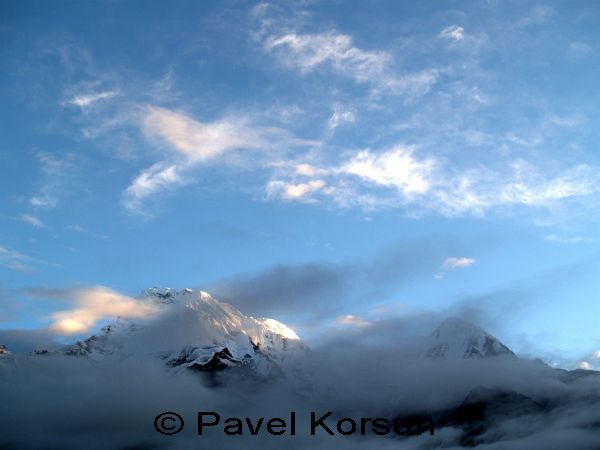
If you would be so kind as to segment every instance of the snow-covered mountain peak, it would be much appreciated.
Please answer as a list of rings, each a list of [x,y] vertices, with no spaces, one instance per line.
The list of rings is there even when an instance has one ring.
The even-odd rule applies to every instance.
[[[204,291],[153,287],[142,292],[138,301],[151,301],[157,306],[157,314],[153,319],[143,321],[121,318],[103,328],[101,332],[70,347],[67,353],[77,355],[102,356],[116,354],[123,355],[155,354],[166,360],[170,367],[187,367],[198,370],[219,370],[226,367],[240,365],[251,366],[259,373],[271,372],[276,365],[278,371],[282,366],[297,362],[305,355],[307,348],[291,328],[274,319],[247,316],[229,304],[220,302]]]
[[[174,289],[166,287],[152,287],[142,291],[141,298],[150,300],[159,304],[171,304],[182,299],[183,298],[191,296],[194,292],[193,290],[188,288],[180,289]],[[211,297],[207,292],[200,291],[200,295]]]
[[[481,328],[469,322],[459,318],[451,317],[442,322],[430,335],[431,343],[427,352],[427,356],[434,359],[447,358],[455,359],[468,358],[481,358],[497,356],[515,356],[513,352],[495,337],[491,335]]]
[[[278,334],[287,339],[294,340],[298,340],[300,339],[293,329],[274,319],[267,318],[257,319],[262,322],[266,329],[268,329],[274,333]]]
[[[251,316],[246,316],[229,304],[220,302],[204,291],[196,291],[190,288],[180,289],[153,287],[143,291],[141,297],[159,304],[170,305],[176,305],[184,308],[197,315],[200,320],[210,322],[214,328],[220,329],[225,334],[238,330],[252,338],[256,337],[258,341],[262,340],[257,334],[268,332],[288,340],[299,340],[298,335],[290,328],[277,320],[269,318],[255,318]]]

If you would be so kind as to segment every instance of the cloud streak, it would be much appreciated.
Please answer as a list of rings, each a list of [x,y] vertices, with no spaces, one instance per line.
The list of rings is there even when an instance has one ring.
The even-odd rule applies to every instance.
[[[303,196],[286,195],[285,186],[294,187],[299,174],[318,181],[328,189],[303,189],[303,194],[312,193],[312,201],[327,200],[344,208],[350,207],[371,210],[403,208],[410,214],[437,213],[447,217],[464,216],[482,217],[489,213],[515,208],[550,209],[558,205],[598,196],[600,180],[595,170],[589,165],[581,164],[552,173],[548,170],[543,170],[522,159],[516,159],[494,169],[476,163],[470,166],[455,163],[430,153],[426,153],[414,146],[398,145],[391,148],[382,150],[365,149],[349,155],[340,163],[317,167],[304,163],[296,165],[293,171],[284,171],[266,187],[271,199],[281,198],[285,200],[303,199]],[[311,180],[303,180],[302,185],[310,186]]]
[[[89,332],[99,320],[110,318],[123,318],[142,319],[150,317],[158,313],[159,309],[156,305],[149,302],[142,302],[114,291],[102,286],[78,289],[72,292],[74,307],[70,309],[55,312],[51,316],[52,323],[50,328],[53,332],[63,335],[78,334]]]
[[[67,185],[74,177],[77,171],[75,162],[80,159],[77,155],[71,153],[67,154],[64,158],[60,158],[48,152],[40,152],[36,155],[40,165],[40,169],[42,176],[41,185],[37,193],[29,199],[30,204],[34,207],[42,209],[52,209],[56,207],[61,199],[67,192]]]
[[[25,273],[32,273],[37,272],[36,265],[42,265],[56,267],[61,267],[60,265],[41,259],[33,257],[18,251],[0,245],[0,265],[12,270]]]
[[[265,153],[276,152],[283,152],[295,147],[312,145],[316,142],[296,138],[285,130],[277,127],[265,127],[253,124],[247,117],[229,117],[212,122],[201,122],[181,112],[155,106],[146,106],[141,123],[142,130],[149,138],[158,138],[160,142],[167,145],[167,159],[156,163],[141,172],[123,192],[122,203],[129,211],[145,215],[149,215],[144,209],[144,202],[157,195],[193,183],[194,169],[201,166],[223,164],[241,163],[244,159],[240,152],[252,151]]]
[[[304,72],[308,72],[324,64],[331,64],[334,70],[353,77],[358,83],[368,81],[375,77],[380,77],[391,60],[391,56],[387,52],[375,51],[367,51],[354,46],[350,36],[335,32],[318,34],[305,34],[291,33],[267,39],[264,45],[267,50],[284,50],[282,56],[285,63],[293,67],[298,67]]]
[[[144,210],[144,201],[160,192],[175,189],[188,183],[184,177],[187,166],[184,164],[176,164],[156,163],[149,168],[142,171],[123,192],[123,205],[130,211],[145,215],[150,214]]]
[[[435,239],[421,239],[416,241],[399,243],[383,250],[370,257],[342,264],[326,262],[315,262],[303,264],[279,264],[254,273],[248,273],[230,277],[199,287],[214,293],[215,297],[238,308],[243,312],[281,319],[291,318],[296,323],[322,323],[339,316],[353,315],[352,309],[373,306],[374,298],[384,302],[387,296],[397,292],[407,284],[421,278],[426,279],[437,267],[449,244]]]
[[[474,258],[462,257],[449,257],[444,260],[440,267],[440,269],[434,276],[434,278],[440,280],[445,277],[446,272],[458,269],[462,269],[470,267],[476,264]]]
[[[247,118],[230,118],[208,123],[198,121],[185,114],[164,108],[149,106],[143,122],[144,130],[151,135],[158,136],[166,141],[172,149],[184,155],[192,161],[207,162],[220,156],[229,151],[241,149],[257,149],[270,147],[270,142],[266,138],[266,130],[249,126]]]
[[[475,264],[475,260],[471,258],[463,257],[449,257],[442,263],[441,268],[444,270],[450,270],[464,268],[472,266]]]
[[[11,250],[1,245],[0,246],[0,265],[5,267],[9,269],[21,272],[33,272],[36,270],[29,264],[34,260],[31,257],[15,250]]]
[[[329,70],[342,76],[350,78],[359,84],[366,84],[372,86],[372,93],[378,94],[382,92],[413,97],[425,95],[438,80],[437,70],[428,70],[400,73],[394,69],[394,58],[390,52],[382,50],[369,50],[355,45],[352,36],[333,30],[317,33],[306,33],[296,30],[291,31],[275,18],[269,17],[268,8],[254,8],[254,14],[261,19],[262,32],[258,34],[263,47],[267,52],[273,55],[286,67],[299,70],[304,75],[317,70]]]
[[[32,226],[38,228],[45,228],[46,226],[38,217],[28,214],[23,214],[17,217],[19,218],[17,219]]]
[[[74,105],[80,107],[81,109],[85,109],[90,107],[98,102],[112,98],[119,94],[115,91],[104,91],[100,92],[84,94],[80,94],[76,95],[67,101],[68,104]]]

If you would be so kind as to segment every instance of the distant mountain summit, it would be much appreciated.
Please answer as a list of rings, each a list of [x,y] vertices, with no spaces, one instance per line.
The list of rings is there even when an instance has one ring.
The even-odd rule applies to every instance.
[[[451,317],[447,319],[443,322],[429,335],[430,343],[426,352],[426,356],[433,359],[455,359],[478,358],[486,358],[500,356],[517,357],[507,346],[481,328],[460,318]]]
[[[266,375],[283,372],[287,366],[299,362],[308,349],[291,328],[273,319],[248,317],[229,304],[219,302],[206,292],[189,289],[175,289],[154,287],[143,291],[138,300],[153,303],[157,308],[157,317],[150,321],[136,321],[121,318],[102,328],[99,333],[68,347],[63,354],[100,358],[115,354],[125,356],[151,354],[164,359],[167,366],[174,368],[183,368],[204,372],[220,371],[229,368],[251,369],[255,374]]]

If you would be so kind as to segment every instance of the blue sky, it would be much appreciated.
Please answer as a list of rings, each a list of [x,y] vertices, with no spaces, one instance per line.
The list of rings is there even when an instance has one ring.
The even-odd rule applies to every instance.
[[[560,365],[600,367],[600,337],[597,331],[598,304],[600,164],[599,139],[600,11],[597,2],[496,2],[481,2],[169,2],[2,2],[0,9],[0,129],[0,296],[7,306],[0,320],[1,328],[44,328],[52,325],[58,311],[82,310],[82,290],[113,292],[117,299],[135,295],[148,286],[199,287],[222,295],[249,314],[270,314],[294,327],[309,339],[328,326],[365,326],[387,315],[419,311],[469,313],[520,354],[540,356]],[[88,324],[94,328],[114,311],[101,309]],[[254,292],[273,297],[263,302]]]

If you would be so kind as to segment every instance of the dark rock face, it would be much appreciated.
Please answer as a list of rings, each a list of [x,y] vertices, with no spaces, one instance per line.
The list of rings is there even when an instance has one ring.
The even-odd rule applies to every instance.
[[[166,364],[170,367],[174,367],[187,366],[187,368],[204,372],[211,372],[224,370],[224,369],[241,364],[241,362],[235,359],[227,347],[225,347],[218,351],[214,351],[211,357],[205,362],[199,362],[196,353],[199,350],[205,350],[198,347],[187,347],[175,358],[168,360]]]
[[[5,345],[0,345],[0,355],[4,354],[8,354],[9,353]]]
[[[239,365],[241,363],[233,358],[233,356],[226,346],[221,351],[215,352],[211,358],[207,362],[203,364],[197,362],[189,366],[190,369],[199,371],[204,372],[212,372],[221,371],[231,367]]]
[[[465,447],[474,447],[485,442],[483,435],[496,425],[506,420],[522,417],[547,414],[555,406],[538,402],[529,397],[514,391],[483,388],[479,387],[472,390],[459,407],[439,414],[437,421],[438,428],[449,426],[460,428],[463,432],[459,443]],[[499,435],[497,440],[502,440]]]

